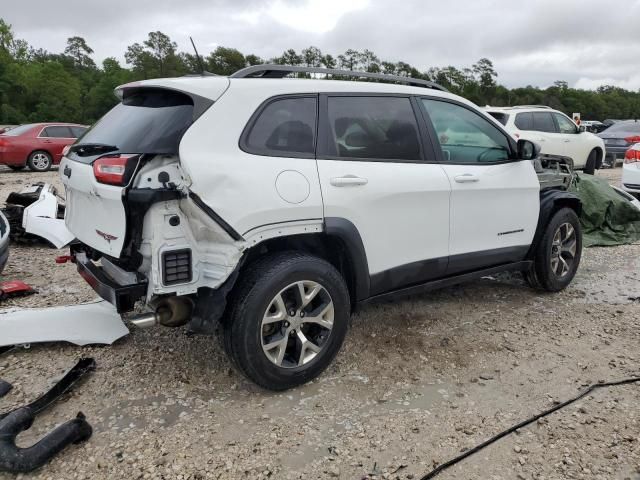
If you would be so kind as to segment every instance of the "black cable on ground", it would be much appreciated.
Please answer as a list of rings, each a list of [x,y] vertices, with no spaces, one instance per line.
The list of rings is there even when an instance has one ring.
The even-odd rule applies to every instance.
[[[433,478],[447,469],[488,446],[519,429],[524,427],[552,413],[573,403],[587,395],[594,390],[601,388],[617,386],[640,382],[640,377],[635,377],[617,381],[594,384],[584,390],[576,396],[526,420],[505,430],[473,448],[450,460],[440,465],[430,472],[421,478],[421,480],[428,480]]]

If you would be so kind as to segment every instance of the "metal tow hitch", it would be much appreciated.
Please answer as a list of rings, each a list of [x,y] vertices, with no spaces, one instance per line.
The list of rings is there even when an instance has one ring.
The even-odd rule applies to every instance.
[[[30,428],[36,416],[52,404],[68,391],[82,378],[88,373],[94,370],[96,365],[95,360],[91,358],[82,358],[54,386],[30,404],[0,415],[0,472],[21,473],[29,472],[43,466],[54,456],[70,444],[84,442],[92,436],[92,428],[80,411],[75,418],[57,427],[32,446],[27,448],[19,448],[15,442],[17,436],[22,432]],[[11,388],[10,384],[5,382],[5,395]]]

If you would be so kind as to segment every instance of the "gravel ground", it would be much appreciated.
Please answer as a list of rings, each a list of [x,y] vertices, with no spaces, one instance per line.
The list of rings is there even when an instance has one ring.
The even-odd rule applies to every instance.
[[[21,478],[63,479],[142,478],[175,479],[236,478],[308,479],[417,478],[438,464],[510,426],[575,394],[588,384],[640,374],[640,244],[610,248],[587,248],[575,282],[564,292],[552,295],[537,293],[527,288],[519,275],[503,275],[393,303],[367,306],[354,316],[347,340],[335,363],[319,379],[303,387],[279,394],[262,391],[234,371],[215,338],[187,335],[184,329],[137,330],[111,347],[82,348],[68,345],[40,345],[0,356],[0,377],[14,383],[15,389],[1,401],[3,411],[33,399],[81,356],[95,356],[99,368],[82,385],[37,419],[33,427],[19,438],[23,447],[82,410],[95,430],[89,442],[69,448],[41,470]],[[640,384],[596,392],[580,401],[498,442],[439,476],[443,479],[640,479]],[[60,252],[41,246],[14,246],[3,279],[19,278],[35,286],[40,294],[8,302],[4,306],[38,306],[70,304],[95,298],[71,265],[57,265],[52,261]],[[57,181],[57,171],[39,175],[0,170],[0,198],[34,180]],[[620,168],[598,172],[618,185]]]

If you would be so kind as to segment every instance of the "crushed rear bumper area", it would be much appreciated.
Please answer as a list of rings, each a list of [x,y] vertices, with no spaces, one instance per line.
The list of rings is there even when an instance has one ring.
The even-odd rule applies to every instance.
[[[132,310],[135,303],[147,294],[148,281],[144,281],[123,285],[119,284],[106,273],[103,268],[97,265],[87,257],[87,254],[79,247],[74,246],[71,250],[79,273],[102,299],[107,301],[116,307],[118,313],[124,313]]]

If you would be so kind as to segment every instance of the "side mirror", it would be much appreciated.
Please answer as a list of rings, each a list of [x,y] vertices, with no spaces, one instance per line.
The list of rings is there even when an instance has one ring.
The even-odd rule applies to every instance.
[[[517,142],[517,151],[518,159],[525,160],[531,160],[538,157],[540,150],[540,146],[528,140],[520,139]]]
[[[581,133],[586,131],[587,130],[586,126],[582,126],[582,125],[578,127],[578,133]]]

